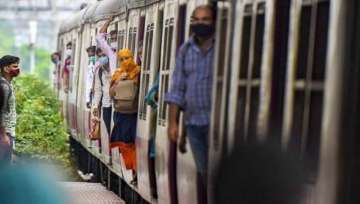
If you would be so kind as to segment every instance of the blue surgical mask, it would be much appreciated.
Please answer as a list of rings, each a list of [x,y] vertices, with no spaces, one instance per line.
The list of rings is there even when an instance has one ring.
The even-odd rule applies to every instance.
[[[109,63],[109,60],[107,56],[103,56],[98,59],[98,60],[100,64],[101,65],[105,65]]]
[[[90,56],[89,59],[90,62],[95,63],[96,61],[96,56]]]

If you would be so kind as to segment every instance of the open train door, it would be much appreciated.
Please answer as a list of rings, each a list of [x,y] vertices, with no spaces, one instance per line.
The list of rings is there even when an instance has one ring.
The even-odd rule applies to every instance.
[[[145,98],[149,91],[156,81],[158,75],[160,63],[162,26],[163,10],[159,10],[160,3],[153,3],[155,4],[147,5],[145,10],[146,16],[140,17],[145,19],[144,26],[144,37],[139,48],[140,49],[142,45],[142,55],[137,57],[141,64],[140,95],[139,100],[138,121],[136,142],[137,158],[138,189],[140,193],[146,200],[151,201],[157,198],[157,192],[155,170],[155,160],[156,158],[154,154],[156,130],[156,121],[157,111],[146,104]]]
[[[181,153],[177,147],[176,152],[176,174],[177,196],[179,204],[183,203],[184,204],[195,203],[197,200],[197,172],[191,147],[188,138],[187,140],[186,145],[187,153]],[[175,40],[176,54],[178,54],[180,46],[189,39],[190,35],[190,21],[192,12],[198,4],[202,4],[206,3],[195,0],[191,0],[187,1],[183,0],[178,0],[179,4],[177,8],[176,15],[176,30]],[[185,125],[183,122],[184,113],[180,113],[180,129],[182,137],[186,136],[186,130]]]
[[[175,54],[174,37],[175,19],[176,17],[177,1],[173,0],[170,0],[165,2],[161,49],[160,72],[159,102],[156,132],[156,169],[158,192],[158,203],[177,203],[176,180],[176,144],[170,144],[167,135],[168,116],[167,112],[168,110],[167,106],[164,102],[165,93],[167,93],[169,89],[171,68],[173,68]]]

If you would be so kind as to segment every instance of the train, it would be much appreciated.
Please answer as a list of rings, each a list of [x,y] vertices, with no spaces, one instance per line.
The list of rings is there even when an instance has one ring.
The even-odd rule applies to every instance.
[[[57,48],[64,56],[67,42],[73,44],[68,91],[64,91],[64,86],[56,86],[56,92],[62,105],[62,112],[67,124],[75,154],[79,161],[79,168],[96,173],[98,179],[119,195],[128,203],[188,204],[197,202],[196,171],[190,146],[185,154],[181,154],[176,145],[170,145],[167,135],[168,106],[163,99],[168,90],[178,48],[190,37],[191,13],[196,6],[211,3],[217,8],[214,72],[211,119],[209,138],[209,203],[216,192],[211,191],[214,175],[222,160],[239,144],[276,142],[285,152],[291,149],[304,161],[312,172],[309,176],[304,200],[305,204],[319,204],[352,203],[358,195],[355,190],[359,188],[358,173],[360,155],[358,149],[359,145],[360,97],[360,67],[360,34],[359,2],[355,0],[230,0],[217,1],[196,0],[103,0],[87,6],[62,22],[58,34]],[[132,50],[136,58],[141,55],[142,59],[136,143],[137,157],[138,186],[131,185],[131,172],[125,169],[124,161],[118,151],[109,148],[109,136],[102,124],[101,142],[89,140],[90,110],[86,107],[85,90],[88,59],[85,48],[96,44],[95,37],[106,20],[115,16],[107,31],[117,31],[118,49],[127,48]],[[156,113],[144,102],[145,95],[154,82],[159,72],[160,78],[159,107]],[[149,143],[151,134],[155,134],[156,157],[154,166],[149,163]],[[60,81],[60,70],[55,77]],[[158,115],[155,121],[153,114]]]

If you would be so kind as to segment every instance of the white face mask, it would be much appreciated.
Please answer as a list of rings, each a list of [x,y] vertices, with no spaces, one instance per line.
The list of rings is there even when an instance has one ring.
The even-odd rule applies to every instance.
[[[111,48],[117,50],[117,45],[118,47],[117,42],[111,42],[110,45]]]
[[[66,58],[73,56],[72,55],[72,50],[71,49],[67,49],[66,48],[65,53]]]

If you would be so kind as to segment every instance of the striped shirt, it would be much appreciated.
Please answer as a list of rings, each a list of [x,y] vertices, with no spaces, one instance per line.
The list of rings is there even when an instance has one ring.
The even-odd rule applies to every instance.
[[[3,91],[4,99],[4,103],[2,108],[1,106],[1,111],[0,126],[4,128],[6,133],[10,134],[13,137],[15,137],[16,119],[17,115],[16,114],[16,102],[14,90],[12,83],[7,81],[6,79],[1,76],[0,77],[1,83],[1,87]]]
[[[204,53],[196,43],[193,36],[189,41],[182,45],[176,58],[176,64],[173,72],[170,90],[165,96],[165,102],[176,104],[185,111],[185,121],[186,125],[209,125],[210,121],[212,84],[213,74],[213,66],[214,50],[213,45]]]

